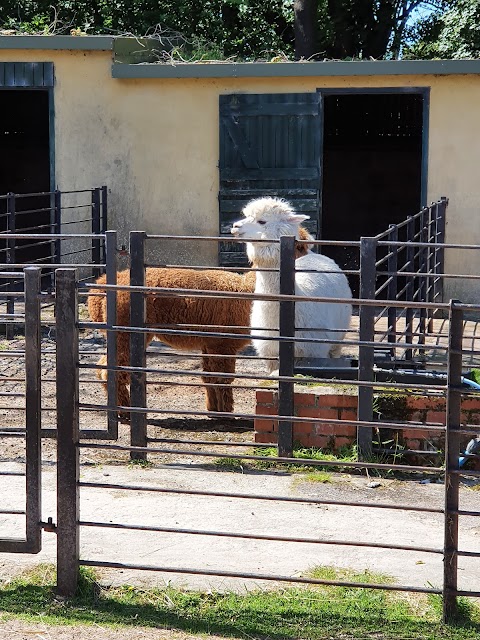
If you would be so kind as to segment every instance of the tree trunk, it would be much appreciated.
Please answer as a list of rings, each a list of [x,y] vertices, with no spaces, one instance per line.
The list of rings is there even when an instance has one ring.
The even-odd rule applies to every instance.
[[[294,0],[294,24],[295,46],[295,59],[299,60],[302,58],[307,59],[312,57],[318,52],[317,47],[317,0]]]

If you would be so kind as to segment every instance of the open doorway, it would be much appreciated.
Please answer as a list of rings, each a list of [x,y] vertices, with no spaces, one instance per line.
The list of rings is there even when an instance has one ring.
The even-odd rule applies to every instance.
[[[405,92],[400,89],[371,92],[358,91],[354,93],[329,92],[324,94],[323,165],[321,225],[321,238],[332,240],[357,240],[362,236],[373,236],[417,212],[423,204],[426,179],[423,150],[426,146],[426,107],[427,93],[423,90]],[[346,269],[358,269],[358,250],[346,247],[325,247],[325,252]],[[358,291],[357,282],[351,281],[355,296]]]
[[[40,192],[50,192],[51,188],[50,110],[50,99],[49,90],[6,89],[0,91],[0,108],[2,115],[2,121],[0,127],[0,196],[11,192],[17,194],[36,194]],[[16,199],[16,207],[15,224],[16,230],[31,233],[49,233],[51,217],[50,211],[51,201],[50,195],[40,196],[36,195]],[[49,242],[27,241],[17,241],[15,249],[15,262],[32,262],[38,260],[48,261],[53,245]],[[7,202],[0,199],[1,230],[7,230],[6,212]]]

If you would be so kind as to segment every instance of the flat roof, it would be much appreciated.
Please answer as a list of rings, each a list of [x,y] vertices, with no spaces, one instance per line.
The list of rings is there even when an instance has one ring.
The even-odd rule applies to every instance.
[[[94,36],[48,35],[2,35],[0,38],[0,49],[15,49],[62,50],[113,50],[113,46],[115,37],[104,35]]]
[[[469,74],[480,74],[480,59],[463,60],[364,61],[287,62],[263,63],[190,63],[168,64],[162,63],[130,64],[114,63],[112,67],[112,77],[117,78],[211,78],[282,77],[339,76],[446,75]]]

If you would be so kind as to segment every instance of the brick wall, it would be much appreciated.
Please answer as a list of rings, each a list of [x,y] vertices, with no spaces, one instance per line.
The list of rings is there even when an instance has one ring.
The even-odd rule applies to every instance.
[[[356,440],[356,425],[327,422],[332,419],[350,421],[355,421],[357,416],[357,393],[345,394],[326,391],[324,387],[297,387],[294,396],[294,415],[305,420],[295,420],[293,425],[294,441],[302,446],[326,449],[337,451],[343,446],[354,444]],[[399,443],[407,449],[414,450],[443,449],[445,438],[442,430],[429,428],[431,422],[433,426],[445,427],[445,399],[428,396],[383,396],[388,402],[382,402],[382,395],[378,395],[377,409],[380,413],[379,429],[382,421],[407,422],[403,428],[384,430],[385,439],[397,438]],[[276,443],[278,436],[278,422],[275,418],[278,414],[278,394],[276,390],[265,389],[256,392],[255,441],[261,443]],[[462,424],[480,424],[480,399],[467,398],[462,401]],[[307,418],[321,418],[327,421],[319,423]],[[472,436],[466,436],[463,440],[465,444]]]

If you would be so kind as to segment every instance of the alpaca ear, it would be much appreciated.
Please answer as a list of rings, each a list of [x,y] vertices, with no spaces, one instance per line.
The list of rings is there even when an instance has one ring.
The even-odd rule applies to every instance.
[[[297,223],[301,224],[304,221],[310,219],[310,216],[301,214],[291,213],[288,217],[288,221],[290,222]]]

